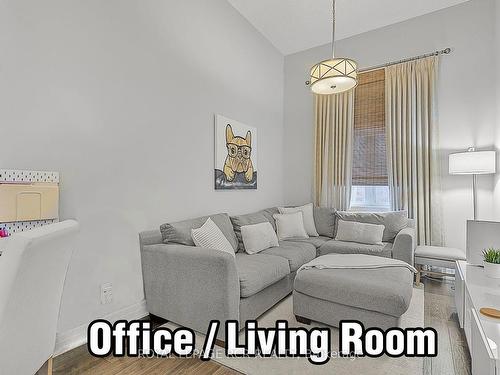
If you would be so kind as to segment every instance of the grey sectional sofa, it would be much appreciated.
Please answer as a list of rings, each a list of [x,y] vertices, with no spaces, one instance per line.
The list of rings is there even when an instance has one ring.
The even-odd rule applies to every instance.
[[[200,227],[209,216],[163,225],[159,229],[139,233],[145,296],[148,311],[152,314],[200,332],[205,332],[211,320],[238,320],[241,328],[247,319],[255,319],[292,292],[294,279],[298,268],[320,255],[331,253],[356,253],[392,257],[413,264],[414,250],[416,245],[412,219],[401,221],[401,215],[388,214],[336,212],[332,209],[314,208],[314,218],[319,237],[280,241],[280,246],[252,255],[245,253],[241,237],[240,226],[268,221],[276,228],[272,215],[278,212],[277,208],[270,208],[250,214],[230,217],[226,214],[209,215],[228,239],[237,255],[211,249],[195,247],[190,235],[190,229]],[[372,223],[383,222],[386,226],[383,245],[370,245],[334,240],[337,218]],[[223,324],[219,331],[218,338],[223,339],[225,334]]]

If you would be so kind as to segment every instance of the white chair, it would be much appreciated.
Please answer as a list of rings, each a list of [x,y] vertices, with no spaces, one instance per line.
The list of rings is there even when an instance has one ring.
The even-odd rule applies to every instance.
[[[47,362],[47,371],[51,373],[51,360],[54,350],[61,298],[68,265],[74,248],[74,242],[79,226],[73,219],[16,234],[1,242],[2,252],[0,259],[0,375],[33,375]]]

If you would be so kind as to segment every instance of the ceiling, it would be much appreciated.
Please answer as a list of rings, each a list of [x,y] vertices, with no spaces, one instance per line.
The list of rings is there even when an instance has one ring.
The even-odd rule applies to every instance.
[[[331,42],[331,0],[227,0],[277,48],[286,55]],[[337,0],[337,25],[336,40],[345,38],[412,18],[462,3],[469,0]]]

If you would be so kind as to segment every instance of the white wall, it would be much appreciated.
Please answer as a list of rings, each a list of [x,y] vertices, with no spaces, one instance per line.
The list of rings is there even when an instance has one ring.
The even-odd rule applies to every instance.
[[[494,145],[495,115],[495,86],[491,72],[496,70],[493,51],[494,37],[493,0],[472,0],[470,2],[340,41],[336,46],[336,55],[352,57],[357,60],[361,68],[375,65],[448,47],[453,48],[453,53],[442,58],[439,87],[439,111],[440,154],[442,158],[443,215],[445,226],[445,236],[448,246],[465,247],[465,221],[472,216],[471,177],[448,176],[448,153],[466,149],[470,146],[490,148]],[[309,90],[304,86],[310,66],[330,56],[330,45],[326,45],[285,57],[285,170],[290,174],[285,177],[286,181],[294,180],[294,184],[287,184],[285,190],[285,201],[292,203],[306,202],[312,199],[313,126],[312,97]],[[491,219],[493,215],[493,176],[480,176],[480,183],[478,215],[482,219]]]
[[[138,240],[138,231],[157,227],[164,222],[217,212],[241,213],[283,203],[283,56],[224,0],[163,1],[159,0],[81,0],[9,0],[0,2],[0,118],[1,136],[0,159],[2,168],[61,171],[61,218],[77,218],[81,224],[81,234],[78,248],[71,263],[63,298],[60,327],[63,332],[141,301],[143,296]],[[213,113],[219,113],[259,128],[259,187],[257,191],[231,192],[215,192],[213,188]],[[99,305],[100,283],[113,282],[114,302],[109,305]]]

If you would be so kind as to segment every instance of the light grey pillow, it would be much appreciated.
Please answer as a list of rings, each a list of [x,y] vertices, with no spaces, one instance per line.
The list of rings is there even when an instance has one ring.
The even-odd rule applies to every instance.
[[[341,211],[337,211],[336,215],[338,219],[346,221],[352,221],[371,224],[382,225],[385,227],[382,242],[393,242],[396,236],[400,231],[408,226],[407,211],[396,211],[376,213],[351,212]]]
[[[350,221],[339,220],[337,232],[335,240],[340,241],[353,242],[374,245],[383,245],[382,241],[384,229],[383,225],[372,224]]]
[[[241,227],[247,225],[260,224],[258,223],[269,222],[273,226],[273,230],[275,230],[275,224],[271,214],[271,209],[267,209],[270,211],[264,210],[253,213],[243,215],[233,216],[230,219],[232,223],[234,233],[235,233],[238,243],[238,251],[244,251],[245,249],[241,233]],[[272,222],[268,219],[271,218]],[[277,208],[275,212],[278,212]]]
[[[316,227],[314,219],[313,210],[313,205],[314,204],[310,203],[302,206],[290,207],[278,207],[279,213],[282,214],[288,214],[292,213],[301,212],[303,217],[304,227],[306,231],[309,236],[315,237],[319,236]]]
[[[266,249],[279,246],[278,238],[271,224],[267,221],[262,223],[242,226],[241,229],[242,239],[244,244],[245,250],[248,254],[255,254]]]
[[[313,212],[314,219],[316,228],[319,235],[328,237],[332,238],[334,237],[335,225],[336,216],[335,215],[336,210],[333,208],[318,207],[314,207]]]
[[[194,242],[191,236],[191,230],[200,228],[207,220],[210,216],[212,220],[219,228],[228,240],[232,247],[236,252],[238,243],[229,215],[225,213],[220,214],[210,215],[172,223],[167,223],[160,226],[160,229],[164,243],[176,243],[191,246],[195,246]]]
[[[276,222],[277,231],[278,239],[283,240],[291,238],[309,238],[309,237],[304,226],[303,215],[301,211],[296,212],[288,214],[277,214],[273,215]]]

